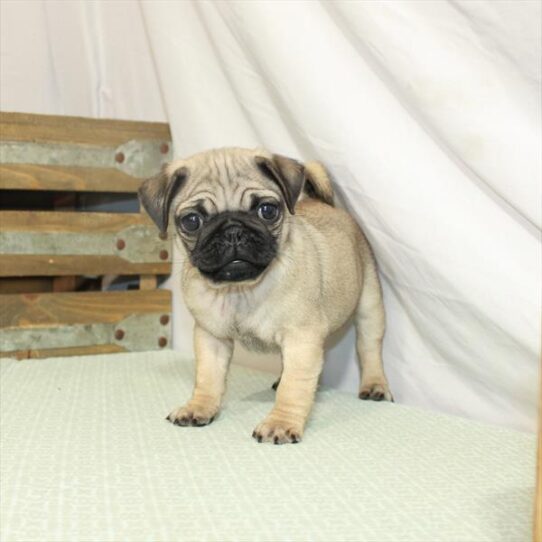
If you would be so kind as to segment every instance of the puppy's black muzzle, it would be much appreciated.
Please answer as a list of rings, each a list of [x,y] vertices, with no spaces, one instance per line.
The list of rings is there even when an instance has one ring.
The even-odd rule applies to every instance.
[[[216,282],[236,282],[253,279],[262,273],[273,259],[276,253],[276,240],[258,218],[249,213],[239,212],[225,212],[218,215],[204,225],[194,249],[191,255],[192,261],[204,275]]]

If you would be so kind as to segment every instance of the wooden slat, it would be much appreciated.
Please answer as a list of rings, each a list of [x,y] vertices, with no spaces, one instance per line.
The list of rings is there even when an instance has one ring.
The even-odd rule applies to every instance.
[[[169,274],[171,270],[171,263],[133,263],[116,256],[59,256],[37,255],[2,255],[0,259],[0,277],[35,276],[92,275],[115,274],[129,275],[148,274]]]
[[[62,116],[38,115],[32,114],[1,112],[0,117],[0,139],[7,141],[28,141],[54,143],[83,143],[103,146],[118,145],[133,139],[145,140],[158,140],[166,142],[170,141],[171,137],[168,123],[139,122]]]
[[[45,165],[19,164],[0,164],[0,189],[27,190],[76,191],[115,193],[136,193],[143,179],[133,177],[117,169],[109,168],[68,167]]]
[[[83,277],[78,277],[74,275],[66,275],[68,276],[54,277],[53,280],[53,292],[60,292],[75,291],[78,282],[82,281]],[[56,192],[53,201],[55,211],[59,211],[59,208],[64,211],[74,211],[76,202],[76,197],[74,192],[60,193]]]
[[[157,285],[157,279],[156,275],[141,275],[140,278],[139,282],[139,286],[141,290],[149,290],[156,289]]]
[[[144,274],[168,274],[171,270],[171,264],[167,257],[163,258],[165,252],[170,255],[170,242],[165,242],[158,237],[158,232],[147,215],[138,213],[110,213],[3,211],[0,214],[1,231],[5,234],[35,235],[27,242],[36,244],[35,254],[18,251],[9,254],[7,247],[0,246],[0,277],[37,275],[41,276],[90,275],[119,274],[125,275]],[[55,237],[53,247],[55,253],[47,254],[39,254],[43,245],[43,234],[81,234],[78,238]],[[133,227],[148,229],[147,246],[146,252],[143,251],[143,237],[131,236]],[[122,250],[115,251],[115,243],[120,239],[125,243]],[[156,246],[153,240],[155,236]]]
[[[1,297],[0,310],[0,328],[21,327],[39,327],[55,325],[59,323],[66,324],[87,324],[99,322],[108,323],[117,322],[133,314],[139,313],[160,312],[169,313],[171,308],[171,292],[167,290],[142,290],[110,292],[78,292],[6,295]]]
[[[154,228],[158,239],[158,231],[148,216],[142,213],[117,213],[83,212],[25,211],[0,211],[0,224],[3,231],[34,232],[77,233],[86,232],[103,233],[118,232],[132,226],[147,225]]]
[[[0,278],[0,294],[4,295],[7,294],[32,293],[51,292],[53,287],[53,279],[49,277],[6,277]],[[0,299],[0,305],[2,302],[0,297]],[[2,265],[0,261],[0,267]]]
[[[111,345],[130,351],[145,350],[157,350],[167,347],[169,343],[169,327],[171,307],[171,292],[164,290],[135,290],[111,292],[78,292],[11,295],[2,296],[0,310],[0,349],[8,357],[42,357],[52,355],[70,355],[111,351]]]
[[[126,349],[116,344],[109,344],[107,345],[100,345],[79,347],[57,348],[52,349],[26,350],[22,350],[10,352],[0,352],[0,358],[14,358],[19,360],[28,359],[39,359],[51,357],[76,356],[104,354],[113,353],[126,352]]]
[[[79,277],[72,275],[66,275],[68,276],[55,277],[53,280],[53,292],[66,292],[75,291],[78,285],[83,279]]]

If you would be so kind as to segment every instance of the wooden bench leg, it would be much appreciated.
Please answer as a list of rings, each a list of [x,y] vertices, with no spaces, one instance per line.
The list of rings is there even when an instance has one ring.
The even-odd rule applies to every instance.
[[[139,281],[140,290],[149,290],[156,289],[157,285],[157,276],[155,275],[140,275],[140,283]]]
[[[77,286],[77,276],[65,276],[55,277],[53,280],[53,286],[52,288],[53,292],[72,292],[76,290]]]

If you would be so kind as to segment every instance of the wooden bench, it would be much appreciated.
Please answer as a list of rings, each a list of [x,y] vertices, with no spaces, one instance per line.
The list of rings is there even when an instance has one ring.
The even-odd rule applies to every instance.
[[[74,197],[76,193],[121,193],[134,195],[143,179],[157,172],[165,161],[170,159],[170,132],[167,124],[89,119],[12,113],[0,113],[0,200],[9,196],[17,202],[15,210],[3,204],[0,214],[0,350],[3,356],[20,358],[163,349],[170,345],[171,296],[169,291],[157,289],[157,276],[171,273],[171,240],[159,237],[158,230],[144,212],[83,212],[76,209]],[[139,277],[139,289],[120,291],[78,291],[82,277],[106,277],[114,275]],[[49,210],[24,210],[25,201],[36,198],[36,191],[43,197],[51,193],[64,196],[64,203]]]

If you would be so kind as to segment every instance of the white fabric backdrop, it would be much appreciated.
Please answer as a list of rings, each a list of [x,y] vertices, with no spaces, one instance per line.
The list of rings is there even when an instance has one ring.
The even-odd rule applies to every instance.
[[[178,156],[223,145],[262,146],[300,158],[320,158],[331,168],[345,203],[363,225],[375,249],[383,277],[389,326],[383,354],[396,400],[528,430],[535,429],[540,319],[541,134],[540,129],[540,5],[537,1],[281,2],[177,2],[152,0],[137,2],[2,2],[2,109],[162,120],[161,90]],[[358,389],[351,332],[330,350],[323,382],[347,389]],[[191,352],[191,321],[178,295],[175,299],[176,347]],[[149,52],[150,44],[156,66],[155,73]]]
[[[400,402],[428,406],[522,428],[533,428],[536,401],[540,294],[540,111],[539,107],[540,5],[534,2],[310,2],[143,2],[143,9],[178,153],[188,154],[213,146],[261,144],[288,155],[322,159],[331,169],[348,206],[363,224],[373,244],[384,277],[389,326],[384,352],[393,391]],[[358,386],[351,336],[330,352],[324,380],[353,390]]]
[[[26,0],[0,0],[0,106],[3,111],[19,111],[35,113],[156,121],[166,121],[163,102],[138,0],[104,1]]]

